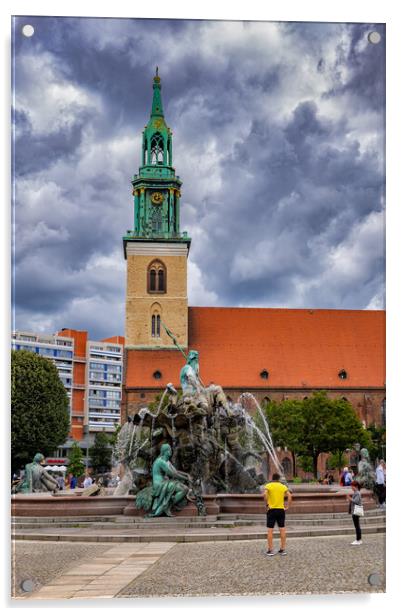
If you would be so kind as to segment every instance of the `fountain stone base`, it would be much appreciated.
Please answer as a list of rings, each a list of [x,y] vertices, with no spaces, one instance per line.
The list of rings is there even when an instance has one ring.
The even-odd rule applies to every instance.
[[[145,516],[145,512],[136,508],[135,503],[135,496],[103,496],[87,497],[72,493],[68,496],[55,496],[44,494],[13,495],[11,501],[11,512],[13,516],[38,517],[118,516],[123,515],[135,517]],[[292,486],[292,493],[293,499],[291,513],[302,514],[313,514],[347,512],[349,507],[345,496],[352,490],[337,487],[305,486]],[[260,494],[211,494],[203,496],[207,515],[229,514],[235,515],[264,514],[265,510],[264,497]],[[363,503],[366,510],[373,509],[377,506],[372,493],[367,490],[362,490]],[[197,510],[194,504],[190,502],[180,512],[175,512],[174,516],[185,517],[193,517],[197,515]]]

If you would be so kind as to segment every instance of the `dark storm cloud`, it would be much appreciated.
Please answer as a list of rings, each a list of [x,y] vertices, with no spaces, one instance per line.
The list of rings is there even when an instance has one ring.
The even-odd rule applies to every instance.
[[[381,306],[384,283],[383,216],[383,164],[384,46],[367,43],[369,29],[378,29],[385,40],[384,27],[375,25],[242,23],[162,20],[39,18],[29,18],[36,31],[31,39],[20,36],[20,28],[29,19],[17,18],[15,32],[15,129],[16,203],[15,207],[16,327],[49,331],[65,326],[89,329],[94,338],[123,332],[124,272],[121,237],[132,225],[131,176],[138,171],[141,132],[148,119],[152,96],[152,76],[156,64],[160,69],[165,117],[174,134],[174,164],[183,181],[182,226],[193,238],[189,267],[189,300],[193,304],[360,308]]]
[[[17,112],[15,120],[19,127],[19,133],[16,137],[14,142],[15,154],[14,167],[16,175],[23,175],[46,169],[60,158],[65,158],[70,156],[76,151],[80,144],[82,139],[82,132],[85,125],[89,118],[89,113],[77,109],[75,116],[75,121],[73,125],[63,127],[59,127],[56,131],[48,134],[34,134],[28,117],[23,111]]]

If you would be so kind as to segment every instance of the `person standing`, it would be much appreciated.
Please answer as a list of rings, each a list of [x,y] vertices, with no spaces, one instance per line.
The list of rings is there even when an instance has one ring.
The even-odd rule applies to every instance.
[[[92,485],[93,481],[88,471],[86,471],[85,478],[83,483],[83,487],[84,489],[89,487]]]
[[[347,498],[349,501],[349,513],[351,513],[356,533],[356,539],[350,545],[362,545],[362,535],[360,525],[360,517],[362,516],[355,513],[355,506],[363,508],[362,499],[360,491],[360,485],[357,481],[353,481],[351,486],[353,493],[352,495],[348,494]]]
[[[352,482],[352,475],[347,466],[344,469],[344,486],[348,486],[347,487],[351,486]]]
[[[280,548],[278,552],[281,555],[286,555],[286,539],[285,512],[291,504],[292,498],[287,486],[280,482],[280,474],[274,473],[272,477],[272,481],[265,485],[265,499],[267,507],[267,547],[266,556],[272,556],[275,554],[273,550],[273,530],[276,522],[278,524],[280,535]],[[287,506],[285,506],[285,496],[287,499]]]
[[[385,508],[386,492],[386,484],[385,465],[384,460],[380,460],[380,461],[376,469],[375,493],[377,497],[380,508]]]

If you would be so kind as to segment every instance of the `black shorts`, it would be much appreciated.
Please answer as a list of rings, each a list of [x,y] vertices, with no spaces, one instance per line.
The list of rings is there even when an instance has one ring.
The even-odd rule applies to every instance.
[[[274,528],[276,522],[279,528],[285,528],[285,509],[275,508],[277,509],[269,509],[267,512],[267,528]]]

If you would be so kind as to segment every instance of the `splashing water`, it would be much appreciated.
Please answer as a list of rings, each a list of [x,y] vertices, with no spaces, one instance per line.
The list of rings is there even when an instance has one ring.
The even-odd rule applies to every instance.
[[[267,420],[256,398],[251,393],[247,392],[242,394],[241,394],[238,401],[241,406],[245,421],[246,431],[250,430],[256,433],[259,439],[272,460],[276,469],[282,477],[284,475],[284,470],[279,460],[275,449]],[[262,420],[265,431],[265,433],[257,426],[254,420],[247,410],[241,405],[241,399],[248,399],[253,402]]]

